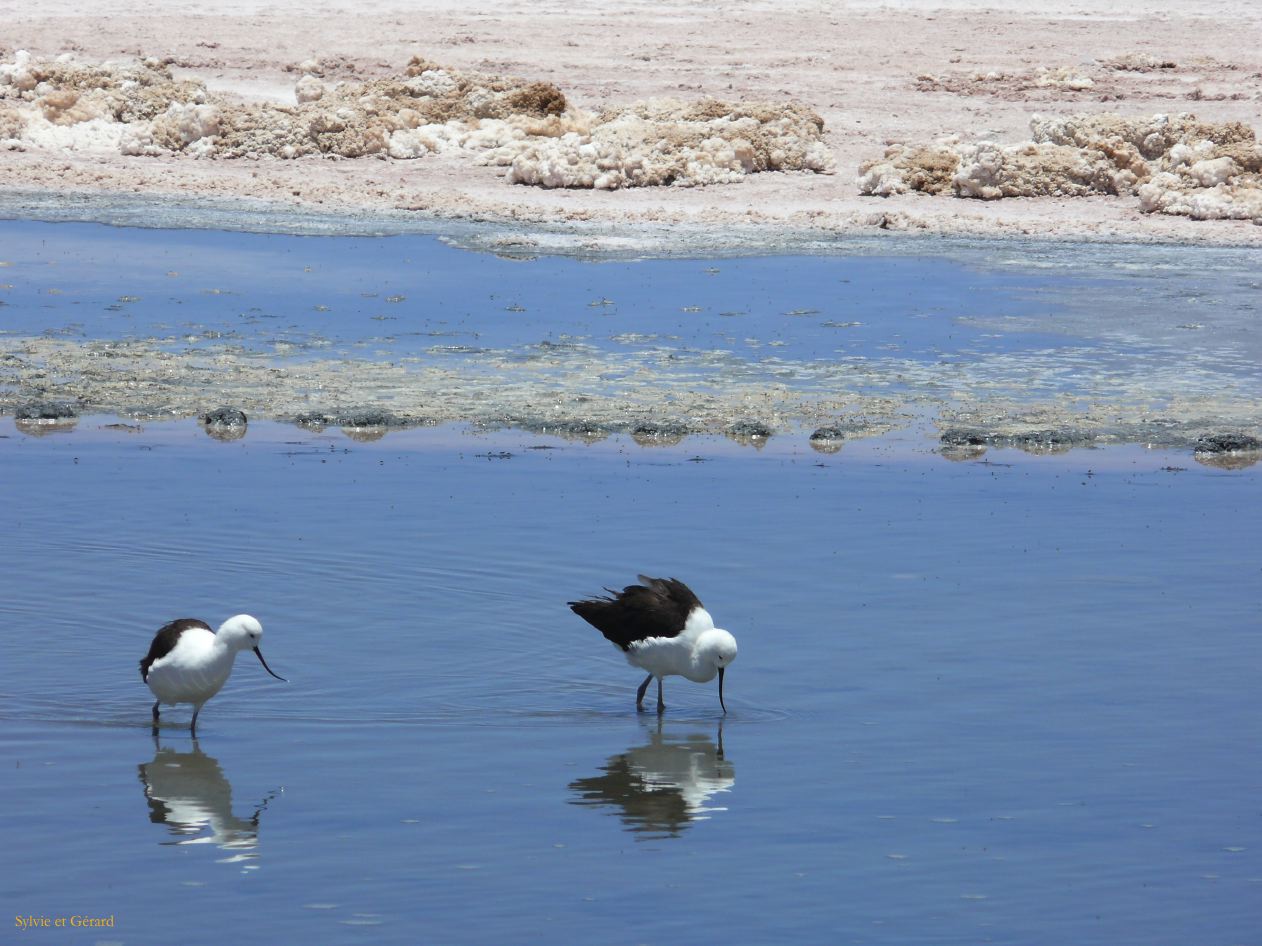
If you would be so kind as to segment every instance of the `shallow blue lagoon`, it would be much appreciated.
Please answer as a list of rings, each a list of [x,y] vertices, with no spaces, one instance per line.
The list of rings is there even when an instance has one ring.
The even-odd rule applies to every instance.
[[[550,256],[514,258],[471,253],[428,235],[324,237],[186,230],[119,229],[95,224],[0,221],[0,332],[10,335],[48,334],[71,339],[157,338],[173,351],[233,344],[251,352],[284,357],[450,357],[569,341],[618,352],[657,347],[731,351],[754,362],[906,359],[913,363],[979,359],[1011,351],[1088,349],[1098,371],[1139,355],[1187,359],[1191,349],[1222,370],[1237,374],[1262,358],[1262,341],[1254,328],[1258,288],[1255,252],[1207,249],[1196,254],[1160,247],[1093,247],[1059,251],[1026,244],[1010,254],[968,244],[904,245],[900,252],[716,259],[594,260]]]
[[[1262,945],[1262,723],[1257,696],[1262,659],[1262,471],[1255,451],[1218,456],[1120,446],[1045,454],[938,442],[952,405],[1008,418],[1034,405],[1068,429],[1091,409],[1105,435],[1143,441],[1169,420],[1177,444],[1206,432],[1255,433],[1261,392],[1256,252],[1170,248],[899,244],[898,252],[711,259],[496,258],[415,234],[373,239],[158,230],[0,221],[0,391],[6,410],[109,366],[83,405],[125,412],[44,427],[0,417],[0,731],[6,751],[0,797],[8,854],[0,887],[16,941],[83,944],[770,943]],[[684,578],[740,644],[721,715],[716,687],[667,679],[665,716],[634,712],[639,673],[565,604],[643,573]],[[274,680],[247,654],[189,736],[190,708],[166,709],[156,737],[137,665],[159,625],[184,615],[217,624],[241,611],[261,619]],[[389,431],[315,431],[273,421],[264,377],[327,359],[321,380],[378,405],[434,368],[427,392],[464,422]],[[704,385],[698,404],[759,417],[763,394],[785,387],[847,401],[845,442],[808,443],[811,413],[781,416],[757,450],[714,435],[648,448],[616,433]],[[596,444],[490,427],[495,416],[540,418],[652,389],[625,422],[569,429]],[[244,437],[215,441],[188,415],[252,397]],[[320,409],[358,407],[315,389],[291,399]],[[191,365],[193,394],[154,381]],[[157,393],[128,401],[126,364]],[[1071,440],[1034,437],[1030,450],[1061,450]],[[69,925],[72,917],[112,918],[104,929]],[[67,926],[19,931],[18,917]]]
[[[10,916],[113,916],[113,929],[13,932],[16,941],[84,943],[764,943],[1255,943],[1262,925],[1261,757],[1258,468],[1222,471],[1173,455],[1121,447],[1044,457],[993,449],[982,462],[952,464],[909,439],[865,440],[828,456],[776,437],[761,453],[703,437],[654,451],[617,438],[592,446],[509,431],[485,437],[446,427],[393,434],[371,444],[259,422],[238,442],[212,442],[191,422],[153,424],[127,434],[92,416],[69,435],[35,438],[1,425],[0,719],[6,751],[0,798],[9,850],[3,900]],[[635,672],[564,602],[633,579],[636,571],[682,576],[741,644],[720,717],[716,687],[667,680],[665,717],[634,713]],[[186,708],[168,710],[155,740],[137,664],[159,624],[186,613],[216,623],[242,610],[263,620],[269,664],[292,683],[275,682],[247,654],[189,739]]]
[[[1187,446],[1208,433],[1258,430],[1262,388],[1256,251],[1169,248],[898,243],[882,254],[864,251],[722,259],[501,258],[457,248],[433,236],[335,237],[108,228],[97,224],[2,221],[0,233],[0,406],[12,413],[32,394],[132,417],[194,416],[225,404],[245,407],[253,418],[337,417],[364,407],[389,410],[409,423],[452,422],[588,431],[724,432],[755,424],[781,432],[835,423],[851,438],[926,420],[988,430],[991,442],[1052,428],[1063,442],[1117,441]]]
[[[512,347],[569,339],[609,348],[644,346],[669,341],[710,348],[758,348],[770,346],[789,358],[901,351],[927,359],[965,344],[999,350],[1001,335],[954,323],[955,316],[997,317],[1016,305],[1022,313],[1036,310],[1015,300],[1027,276],[963,269],[954,261],[895,256],[870,258],[778,257],[731,260],[586,261],[559,257],[516,259],[475,255],[426,236],[321,238],[193,231],[121,230],[90,224],[0,223],[7,242],[7,333],[50,332],[78,338],[167,337],[173,347],[225,338],[266,351],[285,343],[325,354],[366,355],[387,344],[396,355],[415,355],[445,348]],[[891,330],[890,322],[907,317],[914,320],[909,330]]]

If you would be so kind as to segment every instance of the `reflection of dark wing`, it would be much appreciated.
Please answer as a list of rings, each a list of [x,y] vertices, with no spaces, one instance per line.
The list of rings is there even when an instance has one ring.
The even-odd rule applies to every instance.
[[[171,820],[171,811],[162,799],[153,797],[149,789],[145,766],[140,765],[140,777],[145,786],[145,795],[149,808],[149,819],[152,824],[169,824]]]
[[[692,820],[683,793],[676,787],[651,787],[635,770],[624,754],[610,759],[603,769],[604,774],[576,780],[569,785],[570,790],[581,796],[570,803],[587,806],[615,806],[622,808],[621,817],[628,829],[634,832],[677,837]]]
[[[212,630],[206,623],[196,619],[183,618],[172,621],[161,628],[154,637],[146,657],[140,661],[140,670],[143,680],[147,681],[147,675],[153,663],[169,654],[176,646],[182,633],[187,629],[198,628]]]
[[[193,836],[203,838],[223,850],[252,851],[257,847],[259,815],[271,796],[265,799],[249,818],[238,818],[232,812],[232,788],[217,760],[196,749],[188,754],[159,747],[152,761],[138,765],[138,773],[149,809],[149,821],[166,825],[172,835],[178,836],[182,840],[164,843],[184,844]],[[241,856],[255,857],[252,852]]]
[[[675,578],[657,579],[640,575],[641,585],[631,585],[618,592],[610,591],[610,595],[567,603],[573,611],[600,631],[605,638],[626,651],[634,643],[649,638],[678,636],[683,630],[690,613],[702,606],[695,594],[682,582]]]

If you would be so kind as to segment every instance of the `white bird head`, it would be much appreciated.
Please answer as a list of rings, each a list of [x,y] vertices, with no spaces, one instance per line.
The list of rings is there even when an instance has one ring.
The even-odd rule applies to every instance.
[[[239,614],[228,619],[220,627],[216,636],[235,650],[251,649],[257,646],[261,640],[262,630],[260,622],[252,616],[247,614]]]
[[[271,671],[259,649],[262,633],[261,623],[249,614],[241,614],[230,618],[221,625],[216,636],[235,651],[252,649],[267,672],[277,679],[287,682],[284,678]]]
[[[698,637],[695,651],[697,664],[709,671],[704,680],[711,679],[716,671],[719,679],[719,693],[721,706],[726,713],[723,695],[724,674],[726,669],[736,658],[738,649],[735,637],[725,629],[713,628],[703,633]]]

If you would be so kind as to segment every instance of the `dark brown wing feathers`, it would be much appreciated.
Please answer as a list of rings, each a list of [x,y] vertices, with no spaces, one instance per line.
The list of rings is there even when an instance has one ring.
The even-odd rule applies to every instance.
[[[689,614],[702,606],[696,595],[682,582],[674,578],[660,579],[639,575],[641,584],[627,586],[620,593],[607,588],[609,595],[567,603],[573,611],[601,632],[605,638],[626,651],[636,642],[653,637],[675,637],[683,630]]]
[[[154,637],[147,655],[140,662],[140,672],[143,680],[147,682],[147,675],[153,663],[170,653],[176,646],[182,633],[187,629],[198,628],[212,630],[205,622],[196,619],[182,618],[170,622],[162,627]]]

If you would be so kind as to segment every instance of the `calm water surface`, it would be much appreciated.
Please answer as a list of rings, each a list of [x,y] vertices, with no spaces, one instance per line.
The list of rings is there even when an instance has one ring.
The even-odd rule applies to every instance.
[[[372,443],[252,419],[244,440],[214,442],[192,422],[147,423],[131,432],[85,416],[71,432],[34,437],[0,417],[0,719],[4,942],[109,944],[820,943],[1262,945],[1262,617],[1262,465],[1230,472],[1175,454],[1120,447],[1042,456],[993,449],[973,463],[948,463],[919,428],[817,454],[800,434],[775,437],[760,451],[702,437],[651,450],[615,437],[594,446],[511,431],[479,436],[450,426],[392,433]],[[1065,354],[1054,387],[1075,396],[1106,368],[1124,379],[1183,378],[1191,392],[1258,389],[1257,271],[1224,252],[1096,251],[973,263],[910,256],[592,263],[481,258],[423,238],[327,240],[0,223],[0,331],[12,339],[49,334],[73,340],[159,338],[173,350],[234,344],[262,357],[465,358],[481,347],[512,350],[574,337],[601,351],[647,345],[738,352],[758,377],[775,378],[776,360],[895,359],[888,376],[951,358],[1007,385],[1042,351]],[[635,671],[564,603],[633,580],[637,571],[683,577],[741,644],[721,716],[715,687],[668,680],[666,716],[634,713]],[[137,665],[159,625],[181,615],[218,623],[243,610],[262,619],[274,680],[247,654],[188,736],[189,708],[167,709],[156,739]],[[13,917],[114,917],[112,929],[17,930]]]
[[[1256,368],[1262,357],[1258,316],[1262,254],[1249,250],[1108,246],[1068,248],[1022,245],[1006,254],[991,247],[948,244],[886,255],[591,261],[559,257],[504,259],[457,249],[429,236],[327,238],[188,230],[119,229],[93,224],[0,221],[0,338],[48,335],[76,343],[150,338],[166,351],[188,354],[242,353],[282,364],[309,359],[415,360],[471,373],[490,352],[537,359],[539,346],[569,345],[630,358],[648,351],[671,352],[683,362],[702,353],[724,353],[722,370],[791,386],[803,384],[810,366],[843,364],[878,372],[875,390],[898,390],[927,367],[949,364],[957,374],[934,389],[940,399],[967,376],[1013,395],[1116,395],[1111,385],[1154,388],[1146,397],[1262,396]]]
[[[1043,457],[993,450],[988,463],[954,464],[898,441],[857,443],[830,457],[787,444],[757,452],[706,439],[655,451],[614,440],[592,447],[512,433],[487,438],[441,429],[398,434],[370,444],[263,423],[236,443],[211,442],[194,424],[157,424],[127,435],[85,417],[74,434],[34,438],[2,424],[0,708],[7,774],[0,782],[8,854],[3,899],[10,916],[113,915],[114,929],[13,932],[17,942],[612,943],[1257,943],[1262,925],[1262,718],[1258,714],[1260,477],[1125,448]],[[666,717],[634,713],[635,672],[564,604],[641,571],[684,576],[741,645],[721,719],[715,687],[668,680]],[[242,610],[264,621],[268,662],[291,683],[273,681],[247,654],[190,739],[187,708],[168,709],[156,741],[136,666],[158,624],[182,613],[217,622]]]

